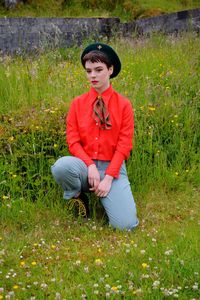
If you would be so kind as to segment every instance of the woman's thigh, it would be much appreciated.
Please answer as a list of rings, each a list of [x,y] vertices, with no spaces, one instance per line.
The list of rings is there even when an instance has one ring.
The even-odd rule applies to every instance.
[[[108,216],[110,225],[115,228],[124,229],[131,229],[137,226],[138,222],[136,210],[136,207],[128,178],[126,175],[120,175],[119,179],[114,179],[112,185],[111,189],[107,197],[101,198],[101,201],[105,209]]]
[[[71,156],[66,156],[59,158],[51,168],[52,173],[57,183],[60,184],[64,191],[64,197],[65,199],[69,199],[73,197],[82,190],[83,191],[88,191],[89,187],[88,186],[87,166],[85,164],[81,159]]]

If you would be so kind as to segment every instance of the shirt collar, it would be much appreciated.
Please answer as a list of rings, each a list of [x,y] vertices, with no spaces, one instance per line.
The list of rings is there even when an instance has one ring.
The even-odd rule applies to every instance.
[[[97,96],[101,95],[105,103],[107,104],[109,100],[113,93],[113,88],[111,84],[110,85],[102,94],[99,94],[92,86],[90,89],[89,94],[89,98],[90,98],[92,102],[97,98]]]

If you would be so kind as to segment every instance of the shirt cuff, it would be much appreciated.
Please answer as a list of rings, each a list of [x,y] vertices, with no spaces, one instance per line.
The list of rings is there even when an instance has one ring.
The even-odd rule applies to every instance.
[[[125,158],[124,154],[123,154],[120,152],[116,151],[112,159],[105,172],[105,174],[109,175],[115,178],[118,178],[119,177],[120,169]]]

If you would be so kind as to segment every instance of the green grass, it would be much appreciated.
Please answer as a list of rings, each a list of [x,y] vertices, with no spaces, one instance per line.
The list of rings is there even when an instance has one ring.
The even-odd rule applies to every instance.
[[[188,9],[192,9],[200,7],[200,0],[175,0],[171,1],[163,0],[153,0],[149,1],[145,0],[120,0],[116,1],[110,0],[95,0],[97,1],[89,0],[90,1],[81,0],[77,1],[73,0],[68,1],[56,0],[30,0],[25,3],[20,3],[15,9],[11,10],[7,10],[3,7],[3,3],[4,2],[0,1],[0,16],[17,17],[21,16],[36,17],[108,17],[117,16],[124,20],[130,20],[138,18],[149,17],[159,15],[165,13],[173,12]]]
[[[107,226],[103,210],[98,200],[90,195],[90,205],[92,212],[92,218],[86,222],[80,218],[75,218],[73,213],[62,198],[62,191],[54,182],[50,172],[50,167],[57,158],[68,153],[65,141],[65,116],[72,98],[88,89],[83,68],[80,62],[80,49],[76,48],[47,51],[31,57],[1,57],[0,74],[0,159],[0,299],[11,299],[14,293],[16,299],[82,299],[136,299],[200,299],[199,283],[199,205],[200,201],[199,188],[200,179],[199,172],[199,91],[200,59],[198,51],[200,45],[198,36],[189,33],[178,37],[153,36],[149,39],[142,39],[130,41],[111,41],[111,45],[115,48],[121,57],[123,69],[118,78],[112,81],[114,88],[131,99],[135,112],[135,130],[134,149],[127,163],[127,167],[133,193],[136,201],[140,223],[139,227],[133,232],[114,231]]]

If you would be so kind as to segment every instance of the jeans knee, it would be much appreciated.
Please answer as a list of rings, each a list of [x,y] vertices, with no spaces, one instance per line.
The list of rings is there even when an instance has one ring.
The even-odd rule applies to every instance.
[[[126,218],[114,220],[110,220],[110,222],[109,222],[112,227],[116,229],[125,230],[131,230],[138,226],[139,222],[136,216],[131,218]]]
[[[51,165],[51,170],[52,174],[56,181],[60,181],[64,176],[66,173],[67,169],[67,165],[66,163],[67,161],[65,157],[62,157],[58,159],[52,167]]]

